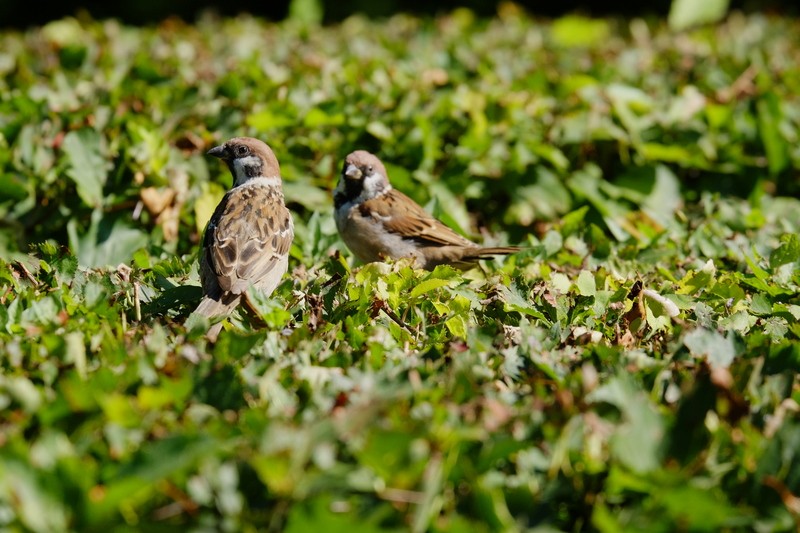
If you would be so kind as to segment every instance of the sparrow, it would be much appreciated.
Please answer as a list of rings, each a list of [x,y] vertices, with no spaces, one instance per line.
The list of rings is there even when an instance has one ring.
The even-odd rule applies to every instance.
[[[516,247],[482,247],[460,235],[428,213],[409,197],[391,186],[386,169],[377,156],[359,149],[346,156],[338,184],[334,192],[334,217],[340,236],[353,254],[361,261],[367,263],[389,258],[412,257],[418,267],[429,270],[440,264],[448,264],[463,269],[468,268],[480,259],[513,253],[520,249]]]
[[[246,290],[251,286],[268,295],[274,291],[288,267],[288,256],[294,233],[293,218],[284,203],[279,163],[272,150],[260,140],[246,137],[237,137],[211,149],[207,154],[221,159],[226,163],[233,177],[232,187],[225,195],[216,208],[204,231],[200,261],[200,273],[203,297],[195,312],[208,318],[228,314],[243,301],[252,307]],[[223,325],[220,321],[212,327],[208,334],[209,339],[215,340]]]

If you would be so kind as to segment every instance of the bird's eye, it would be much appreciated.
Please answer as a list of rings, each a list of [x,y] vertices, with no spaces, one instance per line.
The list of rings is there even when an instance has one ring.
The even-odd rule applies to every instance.
[[[242,145],[240,145],[236,147],[235,152],[238,157],[242,157],[247,155],[249,151],[247,147]]]
[[[371,175],[373,172],[373,166],[369,165],[371,166],[368,166],[367,170],[369,175]]]

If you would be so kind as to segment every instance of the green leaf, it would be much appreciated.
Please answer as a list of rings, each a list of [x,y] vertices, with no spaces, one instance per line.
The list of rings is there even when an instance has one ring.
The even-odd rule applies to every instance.
[[[764,281],[768,281],[771,275],[759,265],[758,262],[760,258],[754,248],[753,250],[753,257],[745,256],[745,260],[753,273],[758,280]]]
[[[652,143],[645,143],[640,146],[640,152],[645,159],[653,161],[659,161],[681,163],[690,163],[693,159],[691,151],[686,147],[674,145],[666,145],[650,142]]]
[[[617,513],[612,512],[604,502],[600,501],[593,506],[591,519],[593,526],[602,533],[622,533],[625,531],[624,527],[620,524],[617,518]]]
[[[775,304],[774,309],[773,309],[775,313],[786,313],[792,316],[796,320],[800,321],[800,305],[788,304]]]
[[[251,114],[247,116],[246,123],[253,128],[262,132],[269,132],[275,129],[285,128],[294,124],[296,120],[286,111],[280,111],[274,112],[271,110],[267,109],[262,111]]]
[[[661,463],[661,445],[664,435],[664,425],[661,417],[651,404],[646,395],[642,392],[631,378],[624,374],[613,378],[587,396],[587,400],[593,403],[605,402],[614,406],[622,413],[623,418],[611,439],[612,450],[616,459],[638,473],[655,470]]]
[[[582,206],[582,207],[563,216],[561,220],[562,236],[568,236],[573,234],[584,228],[586,216],[589,210],[589,206]]]
[[[594,275],[590,272],[586,270],[582,270],[578,277],[576,284],[579,292],[582,296],[594,296],[596,293],[596,285]]]
[[[120,508],[127,508],[143,498],[149,499],[156,486],[157,482],[187,471],[197,463],[212,453],[216,445],[215,441],[208,436],[172,435],[157,441],[146,443],[138,453],[128,462],[118,469],[116,475],[109,479],[101,499],[93,504],[94,519],[102,523]]]
[[[312,531],[323,531],[333,533],[380,533],[386,531],[405,531],[401,528],[387,528],[381,526],[380,519],[381,515],[380,506],[372,511],[371,515],[364,516],[362,509],[367,508],[345,499],[335,500],[329,496],[315,496],[300,504],[291,507],[285,531],[289,533],[302,533]]]
[[[750,311],[754,314],[764,316],[772,314],[772,304],[769,298],[765,295],[761,293],[758,293],[753,295],[750,307]]]
[[[687,529],[695,531],[717,531],[729,528],[734,528],[738,524],[742,524],[746,518],[742,511],[730,505],[725,496],[716,490],[684,484],[676,487],[668,487],[660,490],[658,499],[662,501],[667,511],[674,519],[676,524],[684,524]]]
[[[249,288],[248,293],[251,303],[254,309],[264,321],[270,329],[280,329],[284,327],[291,318],[291,313],[285,309],[285,304],[255,288]]]
[[[503,286],[501,289],[506,311],[513,311],[545,321],[547,324],[549,322],[543,313],[531,302],[526,299],[519,293],[519,289],[515,286],[507,287]]]
[[[27,183],[18,176],[11,174],[0,175],[0,203],[9,200],[20,201],[26,198],[29,194],[28,190]]]
[[[574,15],[570,15],[560,18],[554,22],[552,27],[553,39],[556,43],[566,47],[586,47],[598,44],[607,38],[609,31],[609,27],[606,21],[599,19],[593,19]]]
[[[800,237],[795,233],[781,235],[781,245],[770,254],[769,260],[771,269],[775,269],[785,264],[800,261]]]
[[[69,236],[70,246],[77,257],[80,265],[86,267],[116,266],[121,263],[126,264],[131,261],[135,252],[139,249],[147,245],[149,239],[145,233],[128,225],[119,218],[105,218],[100,210],[95,210],[92,214],[90,225],[84,232],[80,234],[76,219],[70,219],[67,225],[67,232]]]
[[[732,335],[724,336],[716,331],[709,330],[702,328],[697,328],[686,333],[683,338],[683,343],[689,350],[694,357],[700,357],[707,358],[710,365],[726,368],[730,366],[736,355],[736,349]]]
[[[291,0],[289,7],[289,19],[293,21],[299,22],[305,25],[320,25],[323,19],[323,3],[319,0]]]
[[[670,300],[651,290],[646,289],[643,291],[645,296],[644,301],[647,324],[654,332],[667,329],[671,323],[671,319],[679,314],[679,310],[675,304]]]
[[[345,117],[343,113],[328,113],[324,110],[318,107],[310,109],[303,120],[304,126],[312,128],[326,126],[337,126],[345,123]],[[298,2],[296,0],[292,3]]]
[[[382,122],[378,121],[373,121],[368,123],[366,127],[366,131],[370,133],[374,137],[383,141],[389,141],[393,139],[394,135],[390,127]]]
[[[546,168],[536,168],[536,180],[534,184],[517,187],[510,208],[503,218],[509,222],[513,221],[524,225],[532,224],[535,220],[544,220],[556,219],[562,214],[569,211],[572,201],[570,194],[563,181],[558,175]],[[565,215],[562,221],[562,227],[571,229],[575,225],[569,220],[563,220],[572,215],[576,218],[589,209],[585,206],[580,208],[575,212]],[[569,234],[566,228],[564,234]]]
[[[671,222],[674,220],[675,214],[681,207],[683,203],[683,199],[681,195],[680,183],[677,177],[669,168],[664,165],[657,165],[653,174],[653,185],[643,203],[643,210],[649,215],[660,223],[663,227],[669,227]]]
[[[759,130],[766,154],[770,173],[776,175],[785,169],[790,163],[787,144],[780,130],[780,123],[782,119],[781,104],[777,96],[771,92],[762,96],[757,103],[758,120]]]
[[[692,295],[704,290],[710,289],[715,280],[716,274],[716,268],[712,260],[709,260],[699,271],[689,271],[679,283],[679,287],[676,292],[681,295]]]
[[[786,336],[789,330],[788,322],[784,318],[778,317],[769,317],[764,324],[764,332],[772,338],[774,342],[782,341]]]
[[[692,0],[673,0],[671,6],[668,18],[669,24],[672,29],[676,31],[681,31],[694,26],[718,22],[724,17],[728,9],[729,0],[707,0],[699,2]]]
[[[202,234],[216,207],[222,199],[225,193],[224,189],[218,184],[211,182],[206,182],[201,185],[200,194],[194,203],[194,208],[196,229],[199,234]]]
[[[422,488],[422,497],[421,501],[414,511],[412,527],[413,531],[425,531],[429,529],[436,516],[440,513],[443,502],[440,495],[444,487],[447,476],[446,467],[440,456],[434,456],[429,460],[427,465]]]
[[[577,197],[585,197],[588,201],[600,214],[607,228],[617,240],[624,241],[629,237],[633,229],[627,218],[631,209],[621,202],[608,198],[601,188],[602,183],[600,171],[597,167],[592,166],[575,172],[567,182],[569,187]]]
[[[83,335],[78,332],[71,332],[65,336],[66,346],[66,359],[73,364],[74,364],[79,376],[84,380],[87,376],[87,359],[86,348],[84,342]]]
[[[463,235],[467,234],[464,228],[469,228],[470,220],[469,214],[457,196],[447,187],[442,183],[435,183],[430,186],[431,201],[426,208],[429,208],[432,214],[450,228]]]
[[[516,525],[513,516],[508,507],[502,482],[500,476],[492,475],[496,473],[491,471],[480,478],[475,490],[477,495],[475,495],[477,511],[482,518],[491,525],[495,531],[513,531]]]
[[[32,466],[10,457],[3,457],[0,461],[0,501],[4,502],[3,507],[6,513],[5,524],[12,523],[15,514],[25,529],[38,532],[51,531],[65,531],[69,529],[69,509],[61,499],[62,495],[53,492],[47,487],[53,487],[52,479],[47,480],[53,475],[48,473],[41,474]]]
[[[0,391],[9,396],[11,400],[15,401],[23,410],[29,413],[34,413],[41,407],[43,398],[41,392],[30,380],[23,376],[12,376],[4,377],[0,381]]]
[[[421,295],[432,291],[442,287],[450,286],[453,282],[453,280],[436,278],[429,278],[416,285],[409,294],[409,298],[413,299]]]
[[[466,316],[462,314],[458,314],[447,319],[445,322],[447,328],[454,337],[467,338],[468,328],[469,324]]]
[[[560,293],[564,294],[568,293],[572,285],[569,277],[562,273],[558,272],[553,272],[550,277],[550,282],[553,288]]]
[[[100,134],[92,129],[84,128],[80,130],[70,132],[64,137],[63,149],[69,163],[67,174],[76,184],[78,194],[85,204],[94,207],[102,206],[104,198],[103,191],[111,164],[106,153],[104,153]]]

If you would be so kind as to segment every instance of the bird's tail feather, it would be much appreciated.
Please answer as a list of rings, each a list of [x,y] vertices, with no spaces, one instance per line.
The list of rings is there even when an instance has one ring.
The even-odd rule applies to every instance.
[[[242,295],[226,294],[218,299],[215,299],[205,295],[194,312],[210,318],[211,317],[227,314],[238,305]]]
[[[227,315],[239,304],[242,296],[228,293],[217,299],[208,296],[204,296],[194,313],[210,318]],[[208,331],[207,336],[210,341],[215,342],[222,328],[224,320],[213,325]]]
[[[511,246],[507,247],[487,247],[479,248],[473,252],[471,252],[468,258],[482,259],[490,256],[499,255],[506,255],[514,253],[519,251],[521,249],[518,247]]]

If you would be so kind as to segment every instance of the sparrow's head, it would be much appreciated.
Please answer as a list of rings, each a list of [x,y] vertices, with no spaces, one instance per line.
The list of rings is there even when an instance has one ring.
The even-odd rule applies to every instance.
[[[384,166],[377,156],[363,150],[357,150],[348,155],[345,159],[342,170],[341,178],[334,194],[334,199],[337,206],[347,202],[358,201],[364,201],[381,195],[390,190],[391,186],[388,180],[388,175]]]
[[[233,176],[233,187],[238,186],[251,179],[260,177],[271,178],[280,178],[280,168],[276,157],[271,149],[262,141],[247,137],[237,137],[229,140],[223,144],[215,147],[208,151],[207,154],[221,159],[226,162]]]

